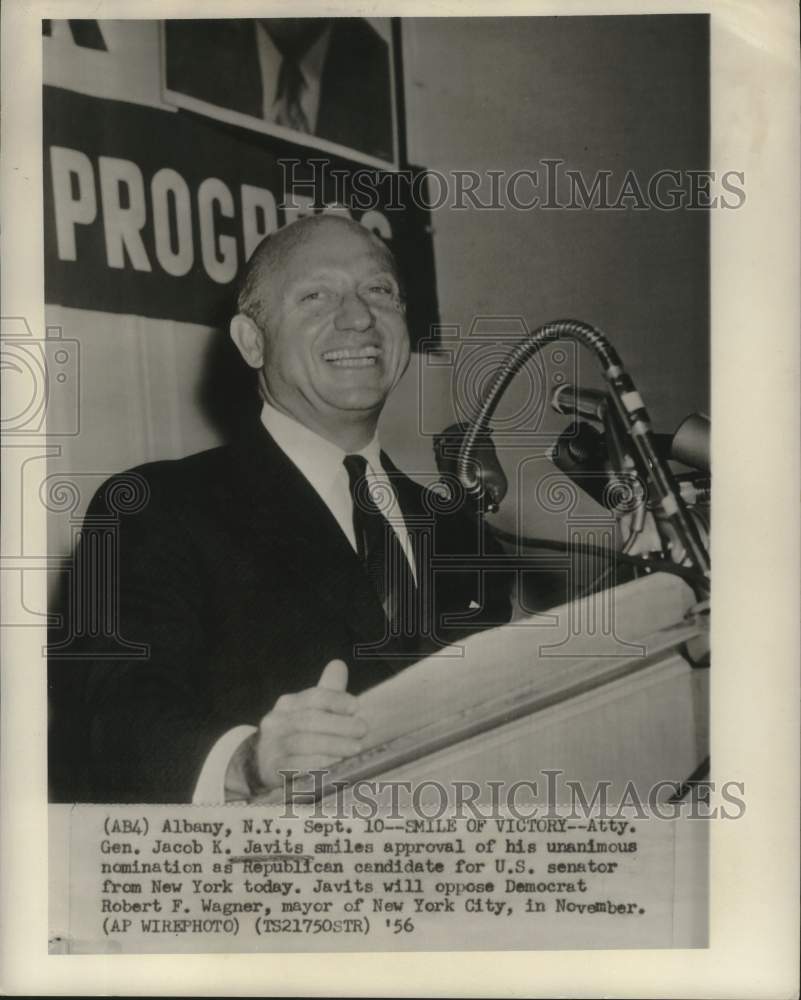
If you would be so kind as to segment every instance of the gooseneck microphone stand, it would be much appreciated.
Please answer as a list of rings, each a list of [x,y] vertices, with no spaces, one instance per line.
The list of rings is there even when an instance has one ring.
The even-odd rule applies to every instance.
[[[497,509],[497,503],[485,494],[485,487],[475,470],[474,455],[478,442],[489,433],[489,423],[504,392],[518,371],[549,343],[562,339],[572,340],[587,347],[598,358],[616,413],[633,443],[636,456],[649,486],[649,494],[655,501],[664,519],[670,523],[692,566],[708,583],[710,564],[709,556],[696,524],[689,515],[670,467],[660,455],[648,412],[641,396],[617,353],[603,333],[589,324],[577,320],[565,319],[547,323],[529,334],[514,347],[500,367],[489,388],[476,416],[464,435],[457,462],[457,474],[459,481],[481,510],[491,512]]]

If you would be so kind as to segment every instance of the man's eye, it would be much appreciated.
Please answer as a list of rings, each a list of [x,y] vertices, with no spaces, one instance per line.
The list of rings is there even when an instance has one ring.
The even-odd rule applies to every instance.
[[[382,284],[370,286],[369,291],[374,294],[385,295],[391,295],[394,291],[392,287],[388,285]]]
[[[324,296],[325,292],[322,290],[313,290],[302,294],[300,300],[302,302],[312,302],[321,300]]]

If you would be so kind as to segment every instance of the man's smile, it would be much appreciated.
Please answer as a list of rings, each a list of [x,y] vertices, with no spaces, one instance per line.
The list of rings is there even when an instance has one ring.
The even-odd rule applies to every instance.
[[[323,352],[322,357],[325,361],[337,367],[347,368],[370,367],[376,365],[381,354],[381,349],[373,345],[360,348],[347,348],[333,349]]]

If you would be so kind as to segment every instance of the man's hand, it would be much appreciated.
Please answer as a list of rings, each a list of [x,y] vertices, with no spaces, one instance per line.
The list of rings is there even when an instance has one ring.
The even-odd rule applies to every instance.
[[[339,760],[360,751],[368,725],[356,715],[357,699],[346,691],[348,672],[346,664],[340,660],[332,660],[324,669],[317,686],[300,692],[281,696],[272,710],[262,718],[254,747],[255,763],[259,780],[265,789],[274,789],[281,785],[283,779],[280,772],[289,770],[303,772],[327,767]]]

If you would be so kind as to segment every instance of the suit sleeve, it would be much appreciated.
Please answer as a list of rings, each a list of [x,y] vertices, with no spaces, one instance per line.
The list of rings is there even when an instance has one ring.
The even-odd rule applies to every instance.
[[[118,802],[189,802],[203,763],[216,740],[231,725],[222,705],[211,705],[204,679],[209,653],[204,608],[207,601],[199,552],[178,512],[165,504],[155,488],[148,488],[146,501],[139,510],[116,514],[110,500],[120,483],[112,479],[99,490],[87,513],[76,554],[74,582],[84,608],[81,625],[88,678],[86,689],[86,717],[88,721],[88,770],[94,800]]]

